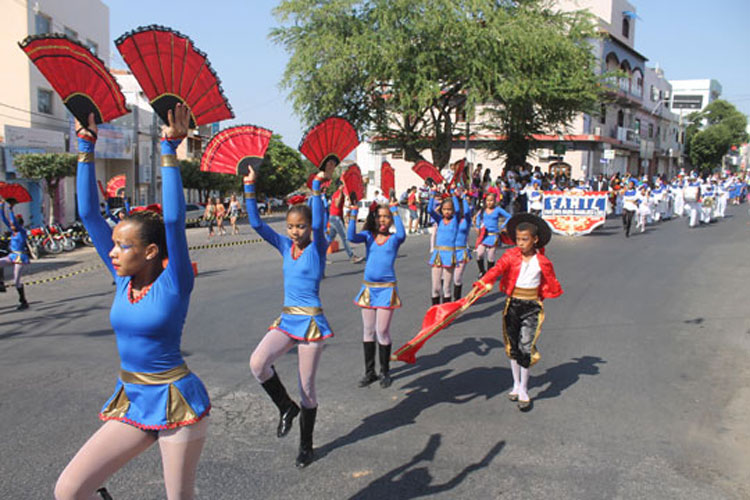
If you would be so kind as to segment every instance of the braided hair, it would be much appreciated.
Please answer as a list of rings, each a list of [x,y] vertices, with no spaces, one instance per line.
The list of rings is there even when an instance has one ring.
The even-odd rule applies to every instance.
[[[162,215],[158,212],[154,210],[142,210],[132,212],[124,218],[125,221],[134,222],[139,225],[139,235],[142,242],[147,245],[154,244],[159,248],[159,257],[163,259],[168,256],[167,253],[166,234],[164,222]]]

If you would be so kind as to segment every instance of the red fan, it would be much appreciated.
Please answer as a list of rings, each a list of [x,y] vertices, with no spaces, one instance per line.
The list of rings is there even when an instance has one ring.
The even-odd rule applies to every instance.
[[[166,27],[153,25],[134,30],[119,37],[115,43],[123,58],[149,99],[151,105],[162,120],[167,123],[167,112],[175,107],[177,103],[185,103],[191,111],[190,128],[231,118],[235,116],[224,95],[218,78],[208,62],[206,54],[195,48],[191,40],[187,37]]]
[[[454,168],[454,175],[451,181],[450,185],[453,186],[463,182],[463,177],[466,164],[466,159],[461,159],[463,160],[458,161]]]
[[[157,203],[156,203],[145,206],[140,206],[134,207],[131,209],[131,213],[135,212],[146,211],[150,211],[155,212],[159,214],[162,214],[162,208],[161,204]]]
[[[63,35],[29,36],[19,45],[60,96],[68,110],[83,124],[87,124],[89,114],[93,112],[97,123],[108,122],[129,112],[119,86],[102,61],[87,48],[80,43],[69,39]]]
[[[325,163],[329,158],[333,158],[338,164],[357,147],[360,141],[355,129],[346,119],[338,117],[329,117],[308,131],[301,141],[299,149],[305,157],[320,169],[324,169]]]
[[[249,166],[256,170],[262,163],[272,135],[271,131],[260,127],[249,125],[242,125],[225,129],[212,137],[203,153],[200,167],[201,171],[238,175],[247,175]]]
[[[317,172],[314,172],[309,175],[307,182],[307,185],[310,190],[312,190],[313,181],[317,174]],[[321,183],[321,190],[325,190],[330,186],[331,182],[330,178],[329,180],[326,180]]]
[[[341,177],[344,184],[345,195],[349,196],[353,192],[356,196],[358,201],[363,200],[365,191],[360,169],[356,164],[352,164]]]
[[[391,191],[395,188],[395,174],[393,168],[388,161],[384,161],[381,165],[381,190],[384,196],[390,196]]]
[[[126,175],[117,175],[109,180],[107,184],[106,192],[107,198],[111,198],[122,197],[124,194],[126,186]]]
[[[430,179],[434,182],[439,183],[443,183],[444,179],[437,168],[430,163],[424,160],[421,160],[412,167],[412,170],[424,180]]]
[[[0,197],[12,203],[23,203],[31,201],[31,197],[28,191],[24,187],[19,184],[0,182]]]
[[[291,206],[298,204],[305,203],[307,199],[307,197],[303,194],[299,194],[291,197],[287,199],[287,203],[290,207]]]

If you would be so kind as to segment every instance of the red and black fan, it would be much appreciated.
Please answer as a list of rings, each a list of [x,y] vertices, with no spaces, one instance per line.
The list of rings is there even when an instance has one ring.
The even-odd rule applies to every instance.
[[[360,141],[357,133],[353,126],[345,119],[340,117],[329,117],[309,130],[304,136],[299,147],[300,152],[319,169],[324,169],[326,161],[332,158],[338,164],[358,146]]]
[[[313,182],[318,173],[314,172],[309,175],[309,176],[306,184],[309,189],[312,190],[313,184]],[[329,187],[331,183],[331,179],[329,179],[322,182],[321,183],[321,190],[324,191]]]
[[[29,36],[19,45],[60,96],[65,105],[81,124],[87,125],[89,113],[94,113],[96,123],[108,122],[129,112],[119,85],[100,59],[79,42],[71,40],[64,35]]]
[[[424,160],[421,160],[415,164],[412,169],[418,176],[424,180],[430,179],[436,183],[443,183],[444,179],[437,168],[430,163]]]
[[[466,159],[462,159],[457,162],[453,167],[454,171],[453,177],[450,183],[451,186],[455,186],[458,184],[463,184],[465,175]]]
[[[119,37],[114,43],[150,101],[151,105],[162,120],[167,124],[167,113],[179,103],[186,104],[191,111],[190,128],[233,118],[234,115],[228,102],[224,95],[218,78],[208,62],[206,54],[197,49],[188,37],[166,27],[153,25],[134,30]]]
[[[355,163],[347,169],[341,177],[344,187],[345,194],[353,200],[352,195],[356,196],[356,200],[360,201],[364,199],[365,190],[360,169]]]
[[[30,194],[26,188],[19,184],[0,182],[0,197],[13,204],[30,202],[32,199]]]
[[[112,177],[107,183],[106,192],[107,198],[123,197],[125,192],[126,184],[126,177],[124,174]]]
[[[395,173],[393,168],[388,161],[383,161],[381,165],[381,190],[384,196],[390,196],[391,191],[395,189]]]
[[[262,163],[272,135],[272,131],[252,125],[241,125],[228,128],[214,135],[207,145],[201,159],[200,171],[247,176],[249,166],[256,170]]]

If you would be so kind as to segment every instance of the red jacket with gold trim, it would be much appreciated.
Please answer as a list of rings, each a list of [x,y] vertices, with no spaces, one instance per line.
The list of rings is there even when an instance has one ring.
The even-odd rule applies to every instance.
[[[491,287],[501,275],[500,290],[508,296],[511,296],[520,273],[522,261],[522,253],[519,247],[513,247],[505,252],[497,262],[478,282],[487,287]],[[549,259],[544,255],[543,250],[537,250],[537,258],[542,273],[539,289],[539,296],[541,300],[548,298],[555,298],[561,296],[563,291],[556,277],[553,265]]]

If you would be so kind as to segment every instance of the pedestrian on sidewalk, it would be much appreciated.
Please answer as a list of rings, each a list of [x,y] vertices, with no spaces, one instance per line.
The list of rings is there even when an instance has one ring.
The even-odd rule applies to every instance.
[[[9,247],[10,253],[6,256],[0,259],[0,268],[13,266],[14,286],[18,294],[19,299],[19,303],[16,309],[21,310],[29,309],[29,305],[26,299],[24,286],[21,281],[21,276],[25,267],[30,261],[27,246],[28,235],[24,225],[24,218],[19,214],[14,214],[13,207],[8,202],[9,208],[10,220],[6,214],[5,209],[6,201],[0,197],[0,216],[4,224],[10,230],[11,234]],[[2,276],[0,276],[0,292],[5,292],[6,288]]]
[[[363,284],[353,302],[361,308],[363,327],[363,344],[365,364],[365,375],[359,382],[359,387],[366,387],[379,379],[381,388],[388,388],[391,384],[389,370],[392,345],[390,330],[390,326],[394,310],[401,307],[395,271],[395,262],[399,248],[406,238],[404,227],[398,213],[398,203],[394,196],[388,205],[373,203],[361,232],[356,233],[356,222],[357,206],[351,208],[354,216],[349,222],[347,238],[353,243],[365,243],[367,250]],[[380,378],[375,371],[375,362],[376,340],[380,367]],[[395,224],[395,234],[391,234],[390,230]]]
[[[500,291],[507,296],[502,318],[502,329],[506,355],[510,359],[513,387],[507,397],[512,401],[517,402],[519,410],[525,412],[530,410],[532,406],[528,392],[529,368],[540,360],[541,356],[536,346],[545,317],[543,303],[543,299],[559,297],[563,292],[555,275],[553,264],[545,255],[543,249],[551,238],[551,230],[544,220],[532,214],[522,213],[512,217],[508,223],[508,231],[517,246],[506,251],[496,264],[480,279],[474,285],[490,290],[497,279],[501,278]]]
[[[112,230],[99,213],[94,160],[97,126],[92,112],[86,128],[77,123],[79,158],[77,177],[77,195],[79,214],[103,262],[116,281],[116,291],[109,317],[116,336],[121,363],[119,378],[115,390],[98,415],[105,422],[81,448],[59,476],[54,493],[57,500],[91,498],[107,479],[132,459],[158,441],[161,455],[167,498],[192,498],[197,466],[207,434],[210,403],[206,389],[198,377],[187,368],[180,349],[180,342],[194,280],[185,231],[185,202],[176,149],[187,134],[190,114],[186,106],[179,104],[168,112],[168,125],[164,127],[161,143],[163,215],[148,209],[130,214]]]
[[[225,207],[220,198],[215,198],[214,204],[215,208],[215,214],[217,226],[217,231],[219,235],[225,235],[226,231],[223,224],[227,212]]]
[[[251,226],[264,239],[279,251],[283,260],[284,305],[281,316],[275,321],[251,355],[250,370],[279,410],[278,437],[285,437],[290,431],[295,417],[300,414],[300,440],[299,453],[295,461],[297,468],[304,468],[314,460],[313,435],[318,406],[315,385],[315,379],[324,341],[334,335],[323,312],[319,295],[319,288],[325,269],[328,241],[325,236],[324,207],[321,197],[321,183],[330,177],[337,164],[336,160],[330,158],[325,165],[325,171],[317,174],[312,184],[311,207],[303,203],[292,205],[287,212],[287,236],[278,234],[261,219],[257,207],[255,187],[256,173],[251,167],[243,180],[247,212]],[[272,364],[293,347],[297,347],[300,404],[295,403],[288,394]]]
[[[239,234],[239,230],[236,224],[239,214],[241,210],[241,205],[237,198],[236,194],[232,193],[229,206],[229,212],[230,222],[232,229],[232,234],[235,235]]]
[[[212,197],[206,197],[206,204],[203,217],[204,222],[208,224],[208,237],[209,239],[214,236],[214,225],[216,217],[216,208]]]

